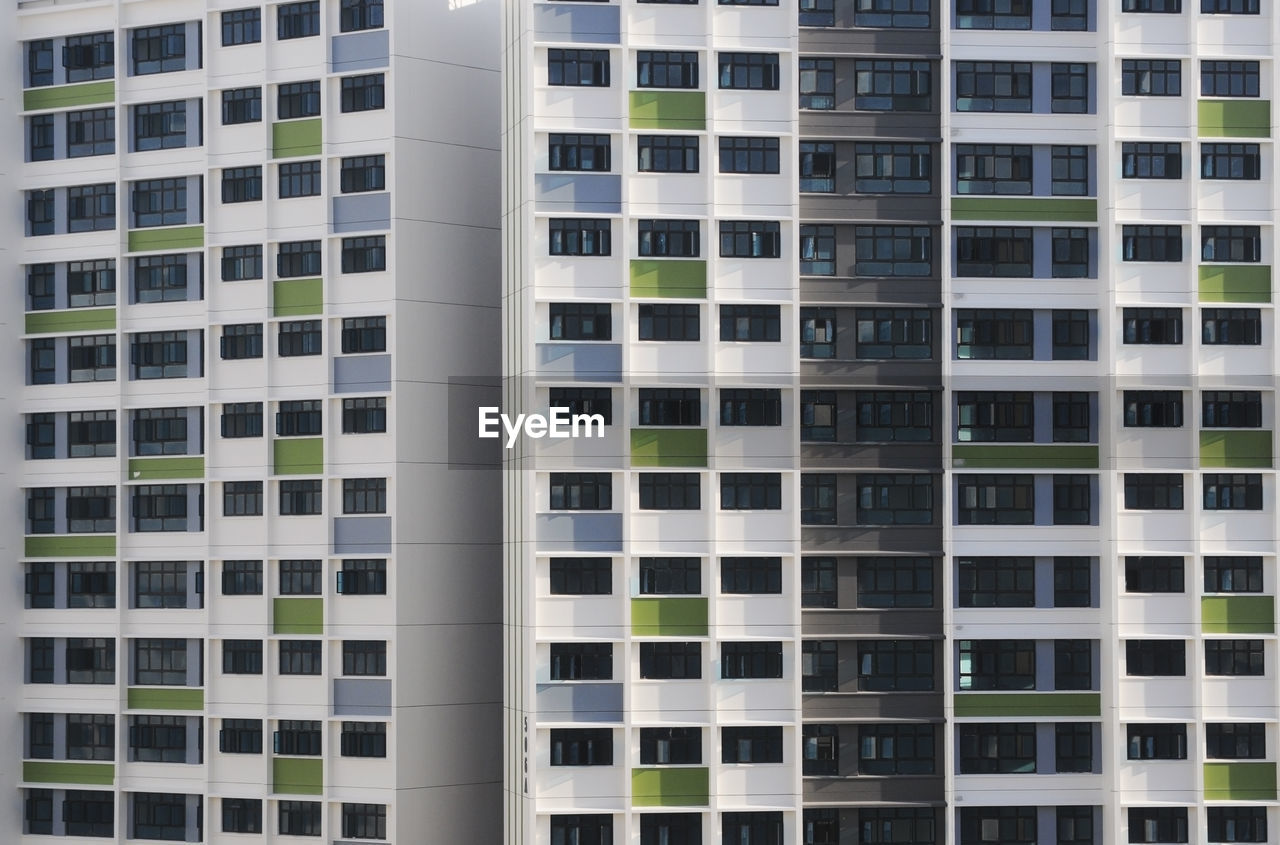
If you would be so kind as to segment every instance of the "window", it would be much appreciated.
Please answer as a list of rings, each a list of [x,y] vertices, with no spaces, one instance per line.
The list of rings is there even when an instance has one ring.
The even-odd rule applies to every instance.
[[[608,135],[585,135],[552,133],[549,137],[548,169],[552,171],[599,171],[606,172],[611,169],[610,139]]]
[[[386,805],[378,804],[364,804],[342,803],[342,837],[353,839],[372,839],[385,840],[387,827],[386,818]]]
[[[1204,592],[1209,593],[1263,593],[1263,566],[1261,557],[1205,557],[1204,562]]]
[[[550,819],[551,841],[557,845],[610,845],[614,842],[613,835],[613,816],[606,814],[592,814],[552,815]]]
[[[781,678],[783,674],[782,665],[782,642],[721,642],[721,679]]]
[[[701,642],[640,642],[640,679],[701,679]]]
[[[54,637],[37,637],[26,639],[26,665],[27,683],[38,684],[54,684]]]
[[[724,173],[742,173],[775,174],[780,173],[779,139],[775,137],[737,137],[721,136],[719,140],[719,172]]]
[[[963,724],[956,727],[959,750],[959,774],[983,774],[1036,773],[1036,725],[1032,723],[993,723],[989,724]]]
[[[1179,557],[1125,556],[1125,588],[1127,592],[1156,593],[1184,593],[1184,559]]]
[[[607,87],[610,83],[610,58],[607,50],[586,50],[549,48],[548,53],[548,85],[559,86]]]
[[[318,515],[322,513],[322,482],[318,480],[306,480],[302,481],[280,481],[280,515]]]
[[[342,644],[343,666],[343,674],[347,676],[385,676],[387,671],[387,646],[385,641],[369,640],[344,640]]]
[[[874,557],[857,559],[857,606],[865,608],[933,607],[933,562],[927,558],[907,558]]]
[[[32,459],[46,459],[55,457],[55,415],[51,413],[27,414],[26,430],[27,448],[28,457]],[[111,439],[111,454],[114,454],[114,424]]]
[[[262,800],[246,798],[221,798],[220,802],[222,810],[222,831],[236,833],[262,833]]]
[[[1253,843],[1266,842],[1268,838],[1267,817],[1266,807],[1214,807],[1206,807],[1209,842],[1234,843],[1246,842]],[[1252,14],[1257,14],[1257,6],[1254,2]]]
[[[979,557],[959,559],[957,589],[958,607],[1035,607],[1035,569],[1033,557]]]
[[[719,89],[779,90],[779,63],[777,54],[765,53],[721,52],[717,54],[719,70]]]
[[[801,585],[802,607],[834,608],[838,606],[837,562],[835,558],[821,557],[803,557],[801,564]]]
[[[187,796],[180,794],[130,792],[132,800],[132,817],[133,829],[131,838],[146,839],[182,840],[186,834],[186,808]]]
[[[612,476],[608,473],[558,473],[552,472],[549,479],[550,510],[610,510],[612,506]]]
[[[277,118],[281,120],[319,116],[321,112],[321,94],[319,80],[280,84],[277,91]]]
[[[75,186],[67,188],[67,232],[101,231],[114,229],[116,212],[116,190],[114,184],[103,184],[86,186]],[[158,225],[144,222],[143,218],[138,218],[137,226]],[[138,200],[135,195],[135,208]]]
[[[1090,112],[1089,96],[1091,91],[1090,76],[1091,65],[1084,63],[1055,63],[1051,63],[1051,112],[1056,113],[1067,113],[1082,114]]]
[[[342,418],[342,433],[384,433],[387,429],[387,406],[385,397],[374,397],[370,398],[343,399]]]
[[[226,438],[241,437],[257,437],[262,436],[263,430],[262,417],[262,403],[230,403],[222,406],[222,411],[220,419],[221,436]]]
[[[1095,688],[1093,680],[1093,642],[1089,640],[1054,640],[1054,689],[1059,690],[1091,690]]]
[[[603,418],[604,425],[612,425],[612,392],[610,388],[570,387],[551,387],[549,391],[549,408],[565,408],[570,415],[597,415]]]
[[[784,842],[782,811],[758,812],[724,812],[721,818],[721,828],[723,840],[731,842],[744,843],[751,845],[780,845]]]
[[[259,279],[263,277],[262,247],[258,244],[249,246],[231,246],[222,248],[221,267],[221,277],[223,281],[234,281]]]
[[[279,644],[279,673],[283,675],[321,675],[321,660],[322,642],[313,640],[281,640]]]
[[[913,442],[932,440],[932,394],[923,392],[881,391],[860,391],[854,394],[857,428],[854,442]],[[834,419],[835,410],[833,406],[823,417]]]
[[[854,168],[855,178],[854,189],[859,193],[910,194],[927,193],[931,190],[933,168],[932,161],[932,147],[927,144],[856,143],[854,147]],[[834,190],[834,182],[829,190]]]
[[[385,190],[385,155],[363,156],[345,157],[340,160],[340,190],[342,194]]]
[[[1151,226],[1127,225],[1122,227],[1123,260],[1128,261],[1159,262],[1180,262],[1183,258],[1181,226]]]
[[[55,212],[55,192],[51,189],[27,191],[27,235],[36,236],[54,234],[55,228],[54,216]]]
[[[698,89],[698,55],[694,52],[639,50],[637,54],[637,88],[663,88]]]
[[[720,473],[720,506],[722,510],[781,510],[781,475],[777,473]]]
[[[550,648],[550,679],[558,681],[577,680],[611,680],[613,676],[612,643],[578,642],[576,643],[551,643]]]
[[[281,835],[306,836],[321,836],[323,803],[306,801],[280,800],[278,804],[278,830]]]
[[[867,59],[854,61],[855,91],[854,108],[858,110],[903,112],[908,111],[930,111],[932,102],[931,65],[930,61],[876,60]]]
[[[1032,67],[1030,62],[980,62],[956,61],[954,65],[956,95],[955,100],[955,110],[959,112],[1030,112],[1032,108]]]
[[[184,639],[167,639],[144,638],[133,640],[133,653],[134,683],[141,685],[159,685],[186,686],[188,682],[188,641]]]
[[[1207,759],[1266,759],[1266,725],[1262,723],[1207,723],[1205,726],[1207,751],[1206,755]]]
[[[383,109],[385,105],[385,75],[380,73],[341,78],[340,107],[342,113],[349,113]]]
[[[1260,97],[1260,65],[1258,61],[1220,61],[1202,60],[1200,64],[1201,96],[1210,97]]]
[[[1258,474],[1240,474],[1204,474],[1203,479],[1203,506],[1205,510],[1263,510],[1263,489],[1262,476]]]
[[[87,411],[68,413],[67,431],[68,457],[93,457],[114,456],[116,452],[116,415],[114,411]]]
[[[801,476],[801,525],[835,525],[837,521],[836,499],[837,491],[837,480],[835,474],[823,473],[808,473]]]
[[[835,108],[835,61],[830,59],[806,58],[802,57],[798,60],[799,82],[799,105],[800,109],[819,110],[830,110]]]
[[[1183,476],[1179,473],[1124,473],[1124,506],[1128,509],[1167,510],[1181,510],[1183,506]]]
[[[140,333],[133,335],[131,346],[132,379],[139,380],[166,378],[186,378],[188,374],[188,339],[186,330],[178,332],[162,332]]]
[[[115,835],[114,826],[114,811],[115,799],[111,791],[66,790],[62,807],[65,836],[80,836],[111,837]],[[52,814],[52,797],[48,801],[49,814]],[[37,790],[28,790],[29,795]],[[29,829],[28,832],[37,832]]]
[[[323,578],[321,562],[317,560],[281,560],[279,566],[279,591],[281,595],[321,595],[323,591]]]
[[[69,111],[66,115],[67,158],[113,154],[115,150],[115,108],[100,108],[80,111]],[[48,158],[53,158],[53,115],[45,115],[48,132]],[[32,160],[45,160],[36,156],[37,145],[33,133],[32,147]],[[31,118],[34,134],[38,118]]]
[[[834,276],[836,272],[836,264],[835,260],[836,248],[835,227],[831,225],[823,225],[801,224],[799,228],[800,274],[805,275],[817,275]]]
[[[283,3],[277,7],[277,38],[283,40],[320,35],[320,27],[319,4],[318,0],[309,0],[309,2],[297,2]]]
[[[960,810],[959,834],[963,843],[999,843],[1003,845],[1034,845],[1037,841],[1037,807],[994,807],[964,808]]]
[[[1003,30],[1030,30],[1032,25],[1030,0],[1012,0],[1006,3],[993,3],[988,0],[957,0],[955,7],[955,28],[960,29]]]
[[[340,9],[339,26],[340,32],[346,32],[382,28],[384,20],[383,0],[341,0]],[[385,836],[379,836],[373,838],[385,838]]]
[[[342,238],[341,247],[341,272],[348,273],[378,272],[386,270],[386,235]]]
[[[970,194],[1030,195],[1032,191],[1032,149],[1030,145],[987,145],[957,144],[955,150],[957,194]]]
[[[132,267],[134,298],[136,302],[183,301],[188,300],[188,256],[184,254],[141,257],[132,259]],[[200,271],[197,263],[197,276]],[[197,277],[197,292],[199,286]]]
[[[778,594],[782,593],[781,580],[782,574],[781,559],[776,557],[725,557],[720,560],[721,581],[720,591],[724,594]]]
[[[262,121],[261,96],[261,87],[251,87],[250,88],[230,89],[222,91],[222,125],[231,125],[258,122]]]
[[[1122,11],[1128,13],[1150,13],[1181,14],[1181,0],[1122,0]]]
[[[188,608],[188,565],[186,561],[162,561],[160,562],[138,562],[133,565],[134,575],[134,595],[133,608]],[[201,591],[201,576],[196,574],[197,592]]]
[[[780,340],[780,307],[776,305],[720,305],[720,341],[725,342],[776,342]]]
[[[695,341],[700,340],[700,319],[699,306],[695,304],[659,304],[647,305],[641,304],[638,309],[638,340]]]
[[[755,726],[747,727],[723,726],[721,730],[721,762],[725,764],[782,763],[784,758],[783,749],[783,730],[781,726]]]
[[[1186,724],[1173,724],[1151,723],[1149,724],[1128,724],[1127,729],[1127,755],[1129,760],[1187,760]]]
[[[1260,345],[1262,341],[1261,320],[1261,310],[1254,308],[1204,308],[1201,313],[1202,325],[1202,343],[1206,345]]]
[[[1185,640],[1125,640],[1125,648],[1126,676],[1182,676],[1186,675],[1185,658]]]
[[[725,426],[781,426],[781,393],[780,389],[722,388],[720,392],[720,425]]]
[[[263,591],[263,571],[262,562],[257,560],[229,560],[222,563],[222,595],[261,595]]]
[[[1228,180],[1260,180],[1260,148],[1258,144],[1218,143],[1201,143],[1201,177],[1205,179]]]
[[[1260,428],[1262,424],[1262,394],[1258,391],[1203,391],[1202,396],[1202,428]]]
[[[859,309],[856,313],[856,346],[855,357],[860,360],[893,359],[926,359],[932,356],[932,313],[926,309]]]
[[[344,559],[341,564],[341,568],[337,575],[337,593],[344,595],[385,595],[387,591],[387,564],[386,560],[370,559]]]
[[[987,475],[959,475],[957,481],[958,525],[999,524],[1018,524],[1029,525],[1034,523],[1034,480],[1031,476]]]
[[[387,724],[383,722],[367,722],[345,721],[341,723],[340,750],[341,756],[354,757],[386,758]]]
[[[548,220],[549,254],[553,256],[611,256],[611,221],[607,219],[554,218]]]
[[[343,479],[343,514],[377,514],[386,513],[387,485],[386,478],[356,478],[352,479]]]
[[[28,305],[28,310],[52,310],[55,306],[55,266],[50,263],[30,265],[26,268]],[[114,288],[114,261],[107,260],[101,263],[112,268],[112,285]],[[95,264],[99,262],[76,262],[77,267],[83,264]]]
[[[780,256],[780,224],[776,221],[721,221],[719,225],[720,257],[757,258],[776,258]]]
[[[55,527],[54,505],[55,499],[55,492],[53,488],[36,488],[27,491],[28,533],[37,534],[53,534]]]
[[[227,168],[222,171],[222,203],[236,203],[262,200],[262,170],[260,165],[251,167]]]
[[[178,148],[188,146],[186,101],[172,101],[139,105],[132,108],[134,121],[134,151],[144,151],[159,149]]]
[[[957,309],[957,357],[961,359],[1004,359],[1031,360],[1033,356],[1033,320],[1031,310],[985,310]]]
[[[145,532],[200,530],[200,514],[194,514],[192,520],[188,520],[189,503],[187,485],[166,484],[162,485],[144,485],[133,488],[132,503],[132,532]]]
[[[956,438],[960,442],[1032,442],[1034,438],[1034,413],[1033,394],[1029,392],[974,392],[962,391],[956,393]]]
[[[262,721],[257,719],[222,719],[219,734],[219,751],[223,753],[256,754],[262,753]]]
[[[1261,247],[1260,226],[1201,226],[1201,246],[1202,260],[1209,262],[1257,262],[1261,260]]]
[[[702,751],[701,728],[695,727],[675,727],[671,728],[640,728],[640,765],[694,765],[702,763]]]
[[[132,182],[131,198],[133,225],[140,227],[166,226],[190,222],[188,218],[188,204],[187,177],[172,178]]]
[[[858,474],[857,479],[857,524],[862,525],[928,525],[933,523],[933,482],[931,476],[924,474],[878,474],[872,475]]]
[[[638,481],[639,491],[639,508],[645,510],[698,510],[701,506],[701,479],[699,473],[678,473],[659,472],[640,474]]]
[[[666,136],[642,135],[637,138],[638,161],[636,169],[640,172],[691,173],[699,172],[699,140],[697,136]]]
[[[180,24],[132,29],[131,34],[133,67],[132,71],[133,75],[144,75],[185,70],[187,66],[186,43],[186,24]],[[199,39],[198,35],[196,39],[198,45]]]
[[[811,724],[802,725],[802,753],[803,757],[802,772],[804,776],[819,775],[837,775],[839,771],[839,729],[837,725]]]
[[[702,815],[698,813],[646,813],[638,816],[640,823],[640,845],[697,845],[703,841],[702,826]]]
[[[869,808],[859,808],[858,815],[860,827],[860,842],[869,845],[932,845],[937,841],[935,830],[935,812],[933,808]],[[838,829],[830,839],[812,839],[813,845],[837,845]]]
[[[1160,96],[1181,96],[1181,60],[1153,60],[1123,59],[1122,64],[1122,94],[1127,95]]]
[[[696,220],[642,220],[637,221],[638,235],[638,254],[645,257],[697,257],[700,253],[700,223]]]
[[[1088,5],[1084,0],[1053,0],[1051,7],[1050,29],[1054,31],[1086,31],[1090,29]],[[1092,837],[1091,832],[1087,836],[1091,841]]]
[[[549,563],[550,585],[550,595],[612,595],[612,560],[608,558],[551,558]]]
[[[65,756],[67,760],[87,760],[110,761],[115,759],[115,716],[110,714],[83,714],[71,713],[66,715]],[[48,757],[52,758],[53,727],[51,714],[32,714],[31,718],[41,715],[49,717],[47,741],[50,745]],[[35,737],[32,741],[34,750]],[[40,756],[33,753],[32,757]]]
[[[935,769],[935,726],[930,724],[902,725],[893,724],[867,725],[858,726],[859,744],[858,774],[870,775],[933,774]]]
[[[343,354],[386,352],[386,316],[343,318],[341,340]]]
[[[1031,640],[960,640],[958,644],[959,686],[960,690],[1035,690],[1036,672],[1035,642]]]
[[[863,691],[928,691],[934,689],[934,645],[926,641],[894,640],[864,640],[857,643],[858,665],[858,690]]]
[[[550,323],[549,336],[551,340],[609,341],[612,337],[611,308],[610,304],[580,303],[550,303],[549,308]]]
[[[1125,427],[1181,427],[1183,423],[1183,411],[1182,394],[1178,391],[1124,391]]]
[[[261,358],[263,354],[262,325],[258,323],[246,324],[223,325],[222,330],[222,335],[220,339],[220,355],[223,360],[232,360]]]
[[[245,674],[260,675],[263,671],[263,649],[261,640],[225,640],[222,645],[223,663],[223,674]]]
[[[1054,588],[1053,607],[1088,607],[1092,605],[1092,563],[1088,557],[1054,557],[1053,562]]]
[[[1124,142],[1122,146],[1122,178],[1153,179],[1182,179],[1182,156],[1180,143],[1156,143]]]
[[[1131,807],[1128,811],[1129,843],[1188,843],[1188,816],[1186,807]]]
[[[613,731],[609,728],[596,728],[592,729],[551,729],[550,766],[611,766],[613,762]]]
[[[322,339],[321,320],[303,320],[278,323],[277,352],[280,357],[295,357],[322,354]]]
[[[92,34],[66,37],[62,52],[62,64],[65,69],[67,83],[110,79],[114,78],[114,32],[103,32]]]
[[[321,192],[321,184],[320,161],[281,163],[278,167],[278,194],[280,199],[311,196],[319,196]],[[261,167],[255,167],[257,178],[258,196],[253,198],[261,198]],[[225,175],[224,177],[224,202],[226,193]]]
[[[261,42],[261,13],[258,7],[238,10],[221,12],[222,39],[222,46],[231,46],[243,44],[257,43]]]
[[[893,28],[927,28],[930,24],[930,0],[857,0],[854,7],[855,13],[854,20],[855,26],[862,27]]]
[[[961,226],[955,228],[956,247],[955,272],[958,277],[1033,277],[1033,235],[1031,227],[975,227]]]
[[[834,358],[836,350],[836,329],[835,308],[802,308],[800,312],[800,354],[802,358]]]
[[[116,604],[115,599],[115,588],[116,576],[114,563],[106,562],[73,562],[68,564],[67,607],[72,608],[114,608]],[[112,654],[109,659],[114,663],[114,648],[111,647]]]
[[[1123,308],[1124,344],[1176,345],[1182,343],[1182,310],[1178,308]]]
[[[1090,276],[1091,233],[1095,230],[1080,227],[1052,227],[1051,232],[1051,278],[1085,278]]]
[[[223,516],[261,516],[263,512],[263,483],[259,481],[228,481],[223,483]]]
[[[641,595],[701,595],[701,560],[695,557],[641,557],[639,561],[639,591]]]

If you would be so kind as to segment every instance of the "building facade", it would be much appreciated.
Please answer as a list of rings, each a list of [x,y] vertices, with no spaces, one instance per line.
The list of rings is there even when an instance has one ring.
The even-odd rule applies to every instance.
[[[1275,13],[1251,0],[1029,0],[1004,4],[918,0],[804,0],[799,3],[507,3],[505,23],[506,404],[529,411],[559,404],[608,417],[604,439],[523,444],[507,459],[508,842],[986,843],[1265,842],[1277,839],[1273,307]]]
[[[449,467],[449,379],[498,369],[498,124],[496,111],[471,108],[474,99],[498,101],[497,4],[360,0],[250,4],[220,0],[23,0],[6,9],[6,105],[4,254],[10,266],[9,344],[16,364],[5,383],[10,573],[2,618],[11,694],[5,695],[5,841],[338,842],[499,841],[499,679],[474,667],[499,661],[498,476]]]

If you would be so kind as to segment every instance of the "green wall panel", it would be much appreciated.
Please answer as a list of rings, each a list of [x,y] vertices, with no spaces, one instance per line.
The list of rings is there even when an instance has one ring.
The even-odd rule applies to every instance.
[[[273,793],[318,795],[323,793],[323,760],[318,758],[288,758],[274,757],[272,761]]]
[[[1099,453],[1097,445],[1023,444],[987,444],[977,445],[957,444],[952,446],[952,461],[955,468],[1097,468],[1099,464]]]
[[[707,467],[707,430],[702,428],[678,428],[674,429],[631,429],[630,436],[632,466],[637,467]]]
[[[1101,716],[1100,693],[1061,693],[1052,691],[1031,693],[957,693],[954,698],[954,715],[958,717],[1016,717]]]
[[[1276,764],[1271,762],[1232,762],[1228,763],[1204,763],[1204,798],[1209,801],[1234,800],[1277,800]]]
[[[1201,265],[1198,269],[1199,282],[1198,287],[1200,301],[1209,302],[1269,303],[1271,299],[1271,267],[1267,265],[1239,264],[1235,265]]]
[[[657,129],[702,130],[706,128],[705,92],[697,91],[630,91],[629,96],[629,106],[630,128],[635,129]]]
[[[32,334],[63,332],[108,331],[116,329],[116,310],[112,308],[99,308],[97,309],[69,309],[29,312],[25,315],[25,333]]]
[[[273,441],[273,473],[279,475],[302,474],[319,474],[323,473],[324,445],[323,438],[281,438]]]
[[[951,198],[952,219],[957,220],[992,220],[1028,222],[1064,221],[1069,222],[1096,222],[1098,218],[1096,199],[1023,197],[965,197]]]
[[[57,761],[24,761],[23,766],[22,781],[32,783],[54,783],[111,786],[114,782],[115,767],[113,763],[100,763]]]
[[[128,236],[128,249],[132,252],[155,251],[165,251],[185,249],[198,249],[204,247],[204,229],[203,225],[176,227],[162,227],[131,230]]]
[[[706,298],[706,260],[652,259],[630,261],[630,284],[632,297],[686,298]]]
[[[23,110],[37,110],[63,108],[102,103],[109,104],[115,99],[115,80],[107,80],[80,84],[49,86],[25,90],[23,94]]]
[[[1207,596],[1201,598],[1201,613],[1203,632],[1213,634],[1269,634],[1275,632],[1274,600],[1273,596]]]
[[[1198,134],[1203,137],[1270,137],[1271,131],[1270,103],[1266,100],[1222,100],[1202,99],[1197,102],[1198,114]]]
[[[1271,468],[1273,463],[1272,444],[1272,432],[1267,430],[1201,430],[1200,435],[1200,461],[1202,467],[1241,468]]]
[[[24,557],[52,557],[73,559],[84,557],[114,557],[116,553],[116,536],[112,535],[65,534],[61,535],[39,535],[26,537],[24,543]]]
[[[320,118],[276,122],[272,127],[273,155],[277,158],[320,155],[322,149],[322,122]]]
[[[155,710],[204,710],[204,692],[203,688],[183,687],[130,687],[127,692],[128,709]]]
[[[324,633],[323,614],[323,598],[273,598],[273,633],[278,634],[307,635],[320,635]]]
[[[281,281],[273,282],[273,315],[278,317],[321,314],[323,310],[323,286],[321,278]]]
[[[634,636],[706,636],[708,632],[708,599],[704,597],[669,597],[665,598],[635,598],[631,600],[632,632]]]
[[[637,768],[632,770],[632,802],[634,806],[706,806],[709,802],[709,769],[699,767],[682,767],[678,768]]]
[[[129,481],[203,478],[205,473],[204,456],[199,456],[180,457],[130,458],[129,463]]]

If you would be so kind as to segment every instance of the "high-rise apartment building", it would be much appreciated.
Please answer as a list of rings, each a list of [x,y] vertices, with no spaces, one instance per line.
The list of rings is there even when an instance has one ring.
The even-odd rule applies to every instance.
[[[506,404],[519,411],[561,406],[606,416],[605,438],[522,443],[508,461],[508,842],[538,843],[961,843],[1208,843],[1277,841],[1275,372],[1271,269],[1275,262],[1274,9],[1253,0],[1012,0],[804,0],[788,2],[522,2],[506,4]]]
[[[6,9],[3,250],[9,283],[7,376],[4,384],[8,576],[0,627],[5,632],[4,759],[8,794],[0,806],[4,842],[495,842],[500,841],[499,650],[497,475],[449,468],[447,383],[458,375],[498,371],[498,15],[495,3],[359,0],[253,3],[230,0],[21,0]]]

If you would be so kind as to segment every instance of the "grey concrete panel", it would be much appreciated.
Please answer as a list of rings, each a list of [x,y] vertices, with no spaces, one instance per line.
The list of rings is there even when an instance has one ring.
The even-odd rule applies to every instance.
[[[585,381],[597,381],[620,382],[622,377],[622,352],[620,344],[597,343],[544,343],[537,346],[538,374],[539,378],[568,377]]]
[[[622,551],[622,513],[570,513],[538,514],[536,523],[535,534],[539,548],[548,551]]]
[[[389,29],[379,29],[333,36],[331,40],[331,58],[332,68],[335,73],[342,73],[363,69],[384,68],[389,66]]]
[[[541,684],[537,686],[536,703],[539,721],[610,722],[623,720],[623,685],[619,683],[591,683],[587,684]]]
[[[390,679],[334,679],[333,698],[333,716],[390,716],[392,712],[392,688]]]
[[[585,6],[547,3],[533,6],[533,27],[536,39],[557,42],[613,44],[620,43],[620,8],[614,4]]]
[[[915,693],[871,693],[864,692],[855,694],[808,694],[804,696],[802,706],[804,720],[818,720],[826,718],[841,718],[876,719],[880,718],[913,719],[941,718],[944,712],[944,695],[939,692]]]
[[[390,553],[392,544],[391,520],[390,516],[354,516],[352,517],[334,517],[333,522],[333,554]]]
[[[333,358],[333,392],[340,393],[386,392],[391,389],[391,355],[379,355],[342,356]]]
[[[534,197],[538,211],[612,214],[621,213],[621,175],[606,173],[540,173],[535,175]]]
[[[333,231],[339,233],[389,229],[390,225],[391,211],[390,196],[389,192],[376,192],[334,196],[332,209]]]

